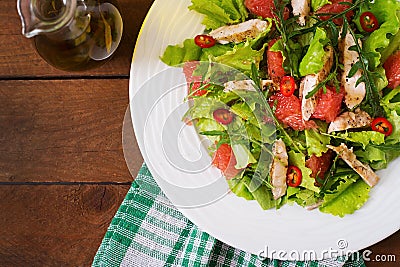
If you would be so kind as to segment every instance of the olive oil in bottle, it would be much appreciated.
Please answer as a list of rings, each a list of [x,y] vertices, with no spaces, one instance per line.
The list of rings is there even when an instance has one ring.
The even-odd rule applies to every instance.
[[[39,34],[35,36],[34,41],[38,53],[50,64],[59,69],[69,71],[78,71],[93,68],[101,65],[105,63],[115,51],[121,39],[123,28],[122,18],[118,9],[116,1],[88,0],[83,1],[75,0],[69,1],[76,1],[76,5],[73,11],[69,10],[72,7],[66,8],[64,4],[65,0],[42,0],[39,11],[42,21],[52,23],[57,20],[62,21],[69,12],[72,14],[68,22],[54,30],[45,34]]]

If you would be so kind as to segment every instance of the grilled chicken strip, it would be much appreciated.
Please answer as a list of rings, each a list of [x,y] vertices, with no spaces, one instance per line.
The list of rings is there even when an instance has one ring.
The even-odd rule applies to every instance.
[[[288,155],[286,151],[286,147],[282,139],[277,139],[274,143],[272,150],[274,157],[271,164],[270,171],[271,182],[273,186],[272,192],[274,199],[277,199],[284,195],[285,195],[287,189],[286,178],[287,171],[288,165]]]
[[[312,97],[307,99],[306,96],[322,81],[328,76],[331,68],[333,64],[333,48],[329,46],[326,48],[326,52],[324,60],[325,61],[324,65],[322,69],[319,73],[315,74],[310,74],[304,77],[301,82],[299,92],[302,99],[302,114],[304,121],[308,121],[314,112],[317,102],[315,93]]]
[[[370,166],[364,164],[358,160],[357,160],[356,156],[353,152],[352,148],[350,149],[343,143],[341,143],[341,145],[337,147],[329,145],[326,146],[336,152],[339,156],[341,158],[354,170],[358,173],[367,184],[371,187],[375,186],[378,182],[380,178],[376,175],[376,173],[372,170]]]
[[[229,81],[225,83],[224,84],[224,92],[228,92],[236,90],[255,91],[256,91],[254,82],[251,80],[239,80],[237,81]],[[261,82],[261,86],[260,90],[264,90],[268,85],[273,83],[273,81],[271,80],[262,80]]]
[[[297,21],[299,25],[304,26],[305,24],[305,18],[310,12],[310,0],[291,0],[291,4],[293,9],[293,15],[295,16],[299,15],[298,21]]]
[[[248,21],[234,25],[223,26],[212,31],[208,34],[211,36],[219,42],[219,43],[224,44],[231,43],[229,42],[239,43],[247,40],[247,38],[253,38],[257,37],[261,33],[268,29],[268,22],[263,20],[257,19],[253,19]]]
[[[340,115],[332,122],[330,124],[328,128],[328,133],[334,132],[337,131],[341,131],[352,128],[358,128],[365,127],[371,124],[372,120],[372,119],[368,113],[358,108],[353,112],[345,112]]]
[[[348,47],[354,46],[355,42],[353,38],[349,32],[343,39],[339,39],[339,48],[341,52],[341,58],[344,68],[342,73],[341,82],[344,86],[345,94],[344,102],[349,109],[352,109],[361,103],[364,98],[366,93],[365,85],[364,81],[356,86],[357,80],[361,77],[363,73],[360,69],[350,78],[347,77],[353,65],[358,61],[359,57],[358,53],[355,51],[350,51]],[[361,40],[359,43],[361,47]]]

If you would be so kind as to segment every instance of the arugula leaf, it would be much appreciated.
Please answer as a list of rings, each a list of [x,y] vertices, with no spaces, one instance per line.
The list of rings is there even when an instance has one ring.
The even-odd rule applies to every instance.
[[[358,61],[352,67],[351,71],[354,76],[355,72],[354,71],[356,68],[361,70],[363,74],[357,81],[356,86],[360,83],[364,82],[366,91],[365,97],[361,104],[361,108],[368,113],[373,117],[377,117],[382,116],[384,112],[382,107],[380,105],[380,98],[379,91],[375,84],[375,79],[381,76],[381,72],[374,72],[370,70],[369,65],[369,60],[370,54],[363,52],[359,43],[360,36],[356,35],[349,25],[347,20],[345,16],[343,19],[347,29],[355,41],[355,45],[349,48],[349,50],[355,51],[359,54]],[[348,77],[352,77],[349,74]]]

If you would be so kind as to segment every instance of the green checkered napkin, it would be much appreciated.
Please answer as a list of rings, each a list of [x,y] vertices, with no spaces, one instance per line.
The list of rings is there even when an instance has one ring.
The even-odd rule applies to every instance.
[[[319,261],[303,262],[268,260],[261,261],[254,255],[229,246],[202,231],[179,212],[166,197],[155,182],[148,169],[144,163],[122,204],[111,223],[93,262],[93,266],[185,266],[319,266],[331,267],[336,266],[365,266],[362,260],[356,261],[347,261],[347,257]]]

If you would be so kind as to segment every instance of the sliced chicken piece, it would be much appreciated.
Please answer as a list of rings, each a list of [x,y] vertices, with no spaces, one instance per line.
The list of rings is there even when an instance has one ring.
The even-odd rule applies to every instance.
[[[375,186],[378,182],[380,178],[376,174],[371,168],[369,165],[364,164],[358,160],[357,160],[356,156],[353,152],[352,148],[350,149],[343,143],[341,143],[341,145],[337,147],[329,145],[326,146],[336,152],[339,156],[341,158],[355,171],[359,174],[366,183],[371,187]]]
[[[316,98],[316,94],[308,99],[306,97],[316,86],[328,76],[332,66],[334,57],[333,52],[333,48],[329,46],[326,49],[326,53],[324,59],[324,65],[321,71],[316,74],[312,74],[305,76],[301,82],[299,92],[300,92],[300,96],[302,100],[302,114],[304,121],[308,121],[314,112],[317,102]]]
[[[274,157],[271,164],[270,171],[271,183],[273,187],[272,191],[274,199],[277,199],[284,195],[285,195],[287,189],[286,178],[287,171],[288,167],[288,155],[286,151],[286,147],[282,139],[277,139],[274,143],[272,150]]]
[[[339,39],[339,48],[341,52],[341,58],[343,65],[343,70],[341,80],[341,84],[344,86],[345,94],[344,102],[349,109],[352,109],[361,103],[364,98],[366,93],[365,85],[364,81],[356,86],[357,81],[363,74],[360,69],[350,78],[347,77],[353,65],[359,60],[359,54],[355,51],[350,51],[348,47],[354,46],[355,42],[353,38],[349,32],[343,39]],[[359,45],[361,46],[361,41],[359,41]]]
[[[223,26],[212,31],[208,34],[211,36],[219,42],[219,43],[224,44],[231,43],[229,42],[239,43],[247,40],[247,38],[255,38],[261,33],[268,29],[268,22],[263,20],[257,19],[252,19],[235,25],[231,25]]]
[[[297,21],[299,25],[304,26],[305,24],[305,18],[310,12],[310,0],[291,0],[291,4],[293,9],[293,15],[295,16],[299,15],[298,21]]]
[[[372,119],[368,113],[358,108],[353,112],[345,112],[340,115],[332,122],[330,124],[328,128],[328,133],[346,130],[346,129],[357,128],[365,127],[371,124],[372,120]]]
[[[237,81],[229,81],[225,83],[224,84],[224,92],[228,92],[236,90],[256,91],[254,82],[251,80],[241,80]],[[261,87],[263,87],[259,89],[263,90],[269,85],[273,83],[272,80],[262,80],[261,83]]]

